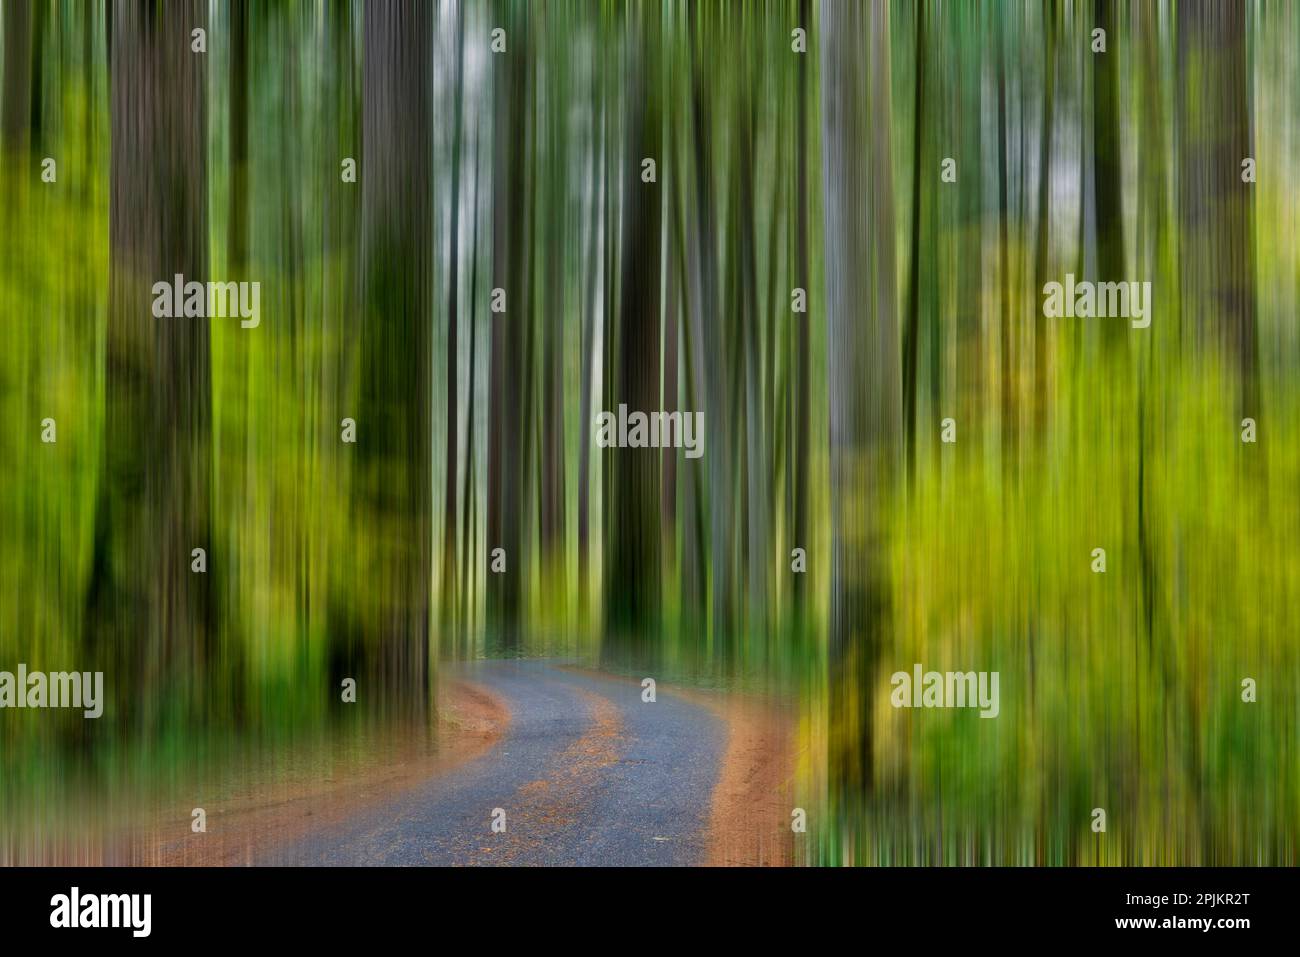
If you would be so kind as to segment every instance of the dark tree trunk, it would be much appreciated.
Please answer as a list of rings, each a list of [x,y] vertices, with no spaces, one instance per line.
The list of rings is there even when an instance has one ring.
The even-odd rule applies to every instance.
[[[53,4],[46,2],[39,2],[35,5],[34,18],[31,29],[30,93],[27,107],[31,149],[34,156],[43,157],[46,149],[44,88],[42,73],[46,58],[45,48],[50,28],[50,15]],[[55,61],[57,70],[62,58],[56,54]]]
[[[160,5],[150,2],[118,2],[112,7],[110,222],[110,275],[102,484],[99,491],[88,616],[101,665],[129,678],[137,692],[115,702],[119,715],[145,729],[158,719],[158,692],[165,691],[186,704],[193,719],[204,717],[203,683],[213,630],[210,574],[191,572],[191,550],[205,548],[210,570],[223,559],[210,542],[211,396],[208,320],[194,317],[154,318],[151,285],[183,274],[186,282],[208,281],[206,56],[190,52],[190,30],[206,26],[206,4],[193,0]]]
[[[505,290],[507,312],[490,316],[492,327],[489,379],[489,459],[488,464],[486,609],[492,642],[508,650],[518,649],[524,563],[521,545],[523,525],[522,490],[522,446],[524,442],[523,393],[524,326],[527,320],[526,259],[528,181],[526,135],[529,110],[527,18],[514,18],[512,7],[502,14],[512,52],[494,59],[496,97],[494,138],[492,287]],[[503,548],[506,565],[503,574],[490,571],[494,551]]]
[[[1247,56],[1247,7],[1242,4],[1188,0],[1178,6],[1178,80],[1177,103],[1180,137],[1179,217],[1180,225],[1181,302],[1184,318],[1202,345],[1222,346],[1240,374],[1240,416],[1259,415],[1257,323],[1254,250],[1254,185],[1242,181],[1242,161],[1252,156],[1250,81]]]
[[[642,182],[642,158],[654,158],[662,173],[662,140],[658,68],[659,44],[658,19],[647,15],[635,26],[641,33],[626,101],[627,133],[623,180],[622,278],[619,315],[620,327],[611,410],[626,402],[629,415],[636,410],[651,415],[659,410],[661,245],[662,241],[662,184]],[[607,530],[610,557],[606,602],[611,638],[617,655],[621,649],[637,654],[651,651],[659,612],[661,573],[660,563],[659,462],[657,450],[646,448],[622,448],[608,451],[614,470],[612,512],[619,520]]]
[[[810,362],[811,354],[811,301],[808,312],[794,317],[797,324],[794,425],[795,433],[793,546],[807,549],[809,545],[808,526],[811,408]],[[811,300],[808,183],[808,57],[805,53],[798,58],[798,88],[796,213],[797,219],[796,286],[805,290]],[[806,574],[796,574],[793,588],[797,620],[802,624],[806,601]],[[800,0],[801,27],[811,31],[811,0]]]
[[[548,191],[545,231],[546,257],[545,310],[543,316],[540,446],[541,485],[540,492],[540,549],[548,581],[548,592],[562,599],[566,594],[563,553],[565,520],[564,339],[565,289],[568,204],[568,156],[566,148],[569,104],[567,70],[549,70],[547,143]],[[567,54],[568,38],[556,29],[550,48],[556,61]]]
[[[249,135],[248,59],[249,0],[229,0],[230,48],[229,76],[230,96],[228,123],[230,170],[230,191],[229,195],[227,265],[232,277],[242,277],[247,265],[249,224],[248,181]]]
[[[363,100],[362,292],[364,321],[357,449],[357,501],[374,550],[367,554],[361,640],[365,655],[362,669],[385,712],[416,718],[424,715],[428,702],[429,599],[432,543],[431,510],[431,342],[432,190],[429,183],[432,145],[431,76],[432,8],[420,0],[389,2],[374,0],[366,6]]]
[[[1097,252],[1099,281],[1118,282],[1127,280],[1123,220],[1123,182],[1117,97],[1120,66],[1117,25],[1114,0],[1094,0],[1094,23],[1106,30],[1107,52],[1093,55],[1093,138]],[[1103,341],[1110,349],[1127,341],[1128,324],[1112,319],[1102,324]]]
[[[920,329],[920,275],[923,178],[934,175],[925,151],[925,112],[924,105],[926,54],[926,0],[917,5],[914,106],[912,203],[911,216],[911,240],[905,330],[903,345],[903,374],[906,471],[909,487],[915,480],[918,381],[918,356]]]
[[[14,162],[13,157],[28,145],[30,113],[31,51],[31,0],[7,0],[3,7],[4,49],[3,106],[0,110],[0,144],[8,155],[6,163]]]

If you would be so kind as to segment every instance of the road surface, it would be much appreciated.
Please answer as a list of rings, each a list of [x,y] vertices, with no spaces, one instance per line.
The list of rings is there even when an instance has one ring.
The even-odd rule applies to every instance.
[[[640,683],[573,671],[544,660],[492,660],[471,664],[463,676],[495,693],[510,709],[511,722],[494,748],[474,760],[337,825],[328,826],[289,846],[266,851],[258,863],[306,865],[690,865],[702,862],[713,790],[720,774],[727,729],[715,713],[659,689],[655,703],[643,703]],[[506,830],[493,832],[494,813]]]

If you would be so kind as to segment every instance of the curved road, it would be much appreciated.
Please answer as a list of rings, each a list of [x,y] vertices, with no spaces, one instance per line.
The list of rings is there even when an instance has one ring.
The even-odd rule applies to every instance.
[[[510,707],[511,723],[490,751],[396,799],[284,849],[268,853],[260,863],[310,865],[690,865],[704,857],[704,832],[725,746],[725,729],[714,713],[659,690],[656,702],[642,703],[640,683],[569,671],[543,660],[492,660],[469,665],[462,676],[497,694]],[[495,808],[505,811],[505,833],[494,833],[491,826]]]

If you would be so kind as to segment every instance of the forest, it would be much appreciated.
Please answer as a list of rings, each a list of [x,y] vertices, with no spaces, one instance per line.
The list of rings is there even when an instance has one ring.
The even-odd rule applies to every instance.
[[[103,713],[0,709],[0,860],[52,837],[83,802],[169,784],[196,767],[437,719],[442,668],[486,657],[557,657],[675,684],[778,696],[798,711],[797,790],[809,823],[796,857],[805,864],[1297,864],[1300,848],[1300,191],[1300,6],[1280,0],[212,0],[2,0],[0,21],[0,670],[103,672]],[[935,670],[1000,674],[1000,711],[891,707],[891,673]],[[183,282],[235,286],[227,310],[184,308]],[[668,425],[634,442],[628,413]],[[176,301],[158,313],[156,283]]]

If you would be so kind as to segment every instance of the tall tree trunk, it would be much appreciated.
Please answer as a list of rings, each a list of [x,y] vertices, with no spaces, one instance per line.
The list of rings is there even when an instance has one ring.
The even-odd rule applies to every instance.
[[[665,296],[663,341],[662,410],[673,412],[679,410],[678,389],[680,325],[678,254],[676,236],[669,229],[665,275]],[[668,446],[663,449],[661,472],[662,489],[661,520],[665,547],[671,560],[674,549],[678,499],[677,479],[678,449]],[[675,202],[675,197],[670,197],[668,202]]]
[[[822,0],[822,110],[827,310],[827,351],[830,452],[831,595],[829,628],[831,733],[829,775],[834,801],[871,790],[874,752],[871,722],[875,669],[886,637],[887,565],[884,514],[896,480],[901,398],[894,265],[894,224],[890,133],[888,8],[884,0],[859,5]],[[871,49],[865,58],[861,51],[869,36]]]
[[[321,460],[332,494],[346,496],[354,475],[354,449],[337,441],[343,417],[356,417],[355,354],[362,327],[358,281],[359,257],[355,255],[362,186],[342,180],[342,161],[346,156],[358,162],[358,175],[364,175],[360,122],[359,86],[354,37],[353,7],[349,4],[330,5],[324,25],[329,68],[326,92],[337,113],[326,137],[327,148],[322,151],[322,253],[335,265],[325,275],[326,300],[321,313],[322,336],[338,345],[334,350],[321,350],[319,362],[320,404],[322,427]],[[349,634],[349,618],[354,612],[344,604],[350,598],[340,590],[327,595],[322,616],[328,638],[328,672],[331,688],[339,688],[343,678],[356,678],[354,638]]]
[[[339,345],[337,359],[326,369],[333,387],[325,392],[337,403],[329,420],[335,427],[341,418],[353,414],[355,344],[361,337],[361,321],[354,306],[359,298],[356,260],[342,254],[354,247],[359,224],[362,191],[357,185],[341,182],[340,158],[350,157],[358,161],[358,176],[364,176],[363,136],[360,97],[354,38],[356,29],[353,8],[349,3],[329,6],[330,15],[327,28],[333,69],[332,96],[337,102],[338,119],[333,138],[334,155],[329,157],[327,180],[333,187],[326,192],[328,239],[327,250],[335,254],[338,267],[331,278],[332,291],[331,302],[340,304],[329,312],[331,328]]]
[[[96,623],[92,639],[101,665],[129,678],[134,693],[114,702],[120,716],[148,729],[157,719],[164,689],[197,720],[207,714],[202,693],[212,631],[210,575],[191,571],[192,549],[207,549],[209,566],[227,559],[213,552],[210,539],[211,395],[208,319],[196,317],[154,318],[151,285],[182,275],[185,282],[206,283],[208,267],[206,56],[191,53],[190,30],[206,26],[206,5],[195,0],[165,4],[122,1],[112,7],[110,221],[110,269],[103,461],[87,619]]]
[[[923,178],[933,175],[928,157],[925,153],[925,114],[924,101],[926,68],[926,9],[928,0],[922,0],[917,5],[914,105],[911,245],[906,312],[906,326],[903,343],[903,379],[906,476],[910,487],[915,478],[918,381],[918,356],[920,329],[920,278],[922,206],[923,193],[921,185]]]
[[[704,380],[699,241],[697,227],[689,223],[684,206],[686,189],[683,184],[681,202],[675,194],[669,204],[672,241],[682,293],[680,300],[680,339],[684,382],[680,390],[686,411],[698,414],[707,392]],[[682,457],[679,463],[678,489],[680,494],[681,538],[680,587],[681,629],[692,633],[707,634],[707,538],[705,517],[705,465],[702,460]],[[679,120],[683,114],[674,111],[670,128],[670,152],[675,168],[685,171],[689,168],[687,128]],[[682,89],[689,89],[689,76],[680,82]],[[704,650],[702,642],[689,649],[694,652]]]
[[[1038,198],[1038,218],[1035,257],[1035,289],[1040,292],[1049,280],[1050,192],[1050,173],[1052,154],[1057,31],[1055,3],[1049,3],[1044,9],[1047,50],[1044,68],[1045,73],[1040,138]],[[1049,328],[1040,309],[1034,308],[1035,337],[1034,392],[1034,432],[1041,438],[1045,432],[1048,403],[1047,360],[1047,339]]]
[[[474,180],[471,214],[473,221],[469,319],[470,339],[465,427],[465,476],[462,500],[463,514],[462,548],[463,560],[460,566],[460,628],[458,633],[457,648],[462,657],[467,656],[473,617],[471,602],[474,593],[476,528],[474,523],[477,503],[475,472],[474,438],[476,434],[475,409],[477,356],[479,241],[479,205],[481,166],[481,149],[484,136],[480,123],[475,139]]]
[[[429,599],[432,549],[431,503],[431,341],[432,191],[429,181],[432,154],[431,66],[432,8],[419,0],[392,2],[370,0],[365,11],[364,107],[363,128],[365,164],[362,203],[362,285],[364,320],[357,453],[359,505],[374,551],[367,553],[362,641],[365,647],[364,671],[385,711],[412,718],[422,717],[428,706]]]
[[[4,51],[3,86],[3,106],[0,110],[0,143],[6,154],[6,163],[13,163],[15,156],[28,146],[30,115],[31,51],[31,0],[7,0],[3,7]],[[18,177],[8,173],[16,181]]]
[[[489,444],[486,557],[491,564],[496,548],[504,550],[505,571],[489,571],[486,578],[486,611],[492,641],[511,651],[519,648],[524,556],[521,549],[523,524],[522,492],[523,392],[524,325],[527,320],[526,259],[526,216],[528,192],[526,136],[528,115],[529,41],[526,18],[517,16],[515,7],[504,8],[502,15],[512,49],[508,54],[494,58],[496,104],[494,138],[492,287],[505,290],[506,313],[493,313],[489,381]]]
[[[984,283],[984,205],[982,149],[984,23],[982,11],[974,5],[960,7],[952,20],[951,42],[959,51],[957,77],[950,89],[954,123],[960,131],[960,152],[953,155],[965,170],[975,170],[972,183],[961,189],[956,200],[959,229],[957,243],[958,300],[957,308],[960,392],[964,400],[960,405],[962,422],[969,435],[982,435],[985,427],[985,344],[983,324]],[[978,42],[962,42],[971,31]]]
[[[229,69],[230,96],[228,118],[230,181],[228,215],[227,268],[232,277],[243,278],[248,257],[249,213],[248,190],[249,129],[248,63],[249,0],[230,0],[229,9],[230,48]]]
[[[1019,424],[1015,399],[1017,372],[1014,363],[1012,340],[1012,299],[1010,288],[1011,252],[1010,248],[1007,157],[1005,23],[996,11],[997,21],[997,79],[998,193],[999,211],[1000,291],[999,299],[1001,370],[1001,420],[1003,465],[1006,475],[1013,475],[1016,468]]]
[[[659,411],[660,329],[660,294],[662,247],[662,184],[642,181],[642,158],[654,158],[662,173],[662,140],[659,74],[659,23],[657,15],[647,14],[635,26],[640,36],[626,101],[627,133],[623,180],[622,279],[613,406],[626,403],[629,415],[637,411],[650,415]],[[606,530],[610,557],[606,604],[614,652],[627,651],[634,656],[654,652],[653,631],[659,619],[661,582],[659,497],[660,491],[657,449],[622,448],[611,451],[614,471],[612,512],[619,520]]]
[[[1243,181],[1242,161],[1252,156],[1250,79],[1247,55],[1246,5],[1190,0],[1178,6],[1178,127],[1180,134],[1179,221],[1182,311],[1201,344],[1222,346],[1239,373],[1239,415],[1254,417],[1259,414],[1257,323],[1254,240],[1254,185]]]
[[[540,440],[539,456],[541,469],[540,510],[540,549],[550,594],[562,602],[567,596],[564,569],[565,491],[564,326],[568,198],[568,155],[565,145],[568,139],[569,97],[567,69],[550,69],[547,75],[547,198],[545,263],[549,279],[545,284],[545,307],[542,319],[543,329]],[[569,37],[559,25],[552,22],[550,45],[552,60],[558,64],[568,53]]]
[[[757,289],[757,232],[755,224],[756,190],[753,158],[755,153],[754,114],[748,94],[738,98],[740,141],[743,145],[738,180],[739,255],[740,309],[738,313],[744,352],[741,359],[744,381],[747,540],[745,549],[749,592],[749,636],[753,638],[764,628],[767,616],[768,534],[767,520],[769,507],[767,439],[770,433],[765,417],[761,332],[763,327]]]
[[[1106,31],[1107,51],[1093,56],[1093,134],[1098,280],[1105,282],[1119,282],[1127,280],[1123,220],[1123,175],[1121,155],[1118,106],[1119,49],[1114,0],[1094,0],[1094,23]],[[1109,349],[1127,342],[1128,323],[1113,319],[1102,323],[1102,341]]]
[[[590,499],[590,466],[591,448],[594,440],[592,406],[594,382],[594,348],[598,317],[596,284],[601,268],[598,241],[601,214],[605,201],[606,181],[604,175],[605,136],[602,124],[603,110],[598,72],[599,57],[593,57],[591,133],[591,205],[586,258],[587,280],[585,298],[586,315],[583,331],[581,378],[579,463],[577,497],[578,592],[580,614],[587,611],[589,588]],[[608,313],[608,301],[602,303],[601,313]]]
[[[447,301],[448,325],[446,362],[446,429],[444,497],[444,530],[440,594],[441,598],[440,614],[444,626],[450,625],[454,619],[456,564],[458,408],[458,371],[460,360],[458,347],[460,191],[461,154],[463,139],[464,60],[465,6],[462,1],[458,8],[456,76],[450,200],[451,208],[447,277],[448,286]]]
[[[250,219],[249,186],[249,41],[251,9],[247,0],[232,0],[229,6],[230,53],[228,66],[230,94],[227,118],[230,180],[227,213],[226,278],[229,282],[248,280]],[[233,464],[234,474],[229,476],[230,506],[239,517],[246,517],[252,501],[247,493],[250,473],[249,376],[249,348],[234,348],[226,362],[233,388],[228,391],[230,397],[233,446],[238,453],[224,458]],[[234,713],[243,719],[243,667],[239,575],[226,572],[224,564],[210,569],[218,601],[217,615],[222,641],[223,671],[230,679],[220,693],[234,699]],[[226,538],[237,547],[240,543],[237,534]],[[227,482],[225,475],[219,479],[219,487]]]
[[[808,533],[808,514],[810,455],[811,403],[810,360],[811,356],[811,311],[797,316],[794,428],[794,496],[793,545],[807,550],[809,546]],[[808,58],[807,54],[799,56],[798,71],[796,222],[796,285],[811,297],[808,183]],[[796,619],[802,625],[806,601],[806,574],[796,574],[793,588]],[[812,30],[811,0],[800,0],[800,24],[806,30]]]
[[[732,614],[734,526],[731,481],[732,428],[727,381],[727,365],[723,351],[722,313],[719,307],[718,235],[713,172],[711,92],[707,86],[706,42],[698,36],[699,30],[693,19],[692,53],[693,107],[696,184],[696,237],[700,294],[701,362],[706,387],[705,404],[705,439],[708,449],[709,493],[712,612],[712,632],[715,644],[724,658],[730,656],[733,643]]]
[[[44,97],[43,70],[47,56],[45,48],[50,29],[51,9],[54,4],[39,1],[35,6],[31,30],[30,88],[27,109],[31,151],[36,156],[45,156],[48,136],[45,126],[46,122]],[[62,60],[56,48],[55,63],[55,73],[57,77]],[[56,43],[61,34],[56,35]]]

